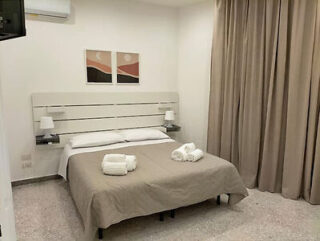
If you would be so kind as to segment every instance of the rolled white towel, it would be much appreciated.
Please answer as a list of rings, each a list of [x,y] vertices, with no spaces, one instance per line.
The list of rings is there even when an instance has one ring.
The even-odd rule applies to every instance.
[[[197,149],[187,154],[187,160],[193,162],[195,162],[202,158],[204,155],[203,151],[199,149]]]
[[[129,171],[130,172],[135,170],[137,165],[137,163],[136,156],[134,155],[126,155],[126,159],[125,159],[127,166],[127,171]]]
[[[178,161],[187,161],[187,154],[195,150],[196,148],[194,143],[186,143],[177,149],[172,152],[171,157],[173,160]]]
[[[103,162],[125,162],[126,158],[126,155],[124,154],[106,154],[103,159]]]
[[[103,173],[107,175],[122,176],[127,174],[127,166],[126,162],[109,162],[107,161],[102,163],[102,167]]]
[[[182,146],[185,150],[187,154],[188,153],[189,153],[197,149],[196,148],[196,147],[194,143],[187,143]]]
[[[126,155],[124,154],[106,154],[106,156],[105,154],[102,162],[101,165],[102,169],[103,168],[103,164],[106,162],[126,162]]]
[[[178,161],[186,161],[187,159],[187,151],[186,153],[185,148],[186,147],[182,146],[172,152],[171,157],[173,160]]]

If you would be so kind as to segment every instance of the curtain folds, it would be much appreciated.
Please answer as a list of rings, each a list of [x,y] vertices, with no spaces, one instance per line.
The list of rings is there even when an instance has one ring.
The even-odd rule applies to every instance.
[[[216,0],[216,11],[213,42],[208,138],[208,151],[230,161],[237,167],[246,185],[250,188],[257,187],[262,191],[281,192],[284,197],[296,199],[302,196],[312,204],[320,204],[320,125],[319,121],[320,95],[320,0]]]

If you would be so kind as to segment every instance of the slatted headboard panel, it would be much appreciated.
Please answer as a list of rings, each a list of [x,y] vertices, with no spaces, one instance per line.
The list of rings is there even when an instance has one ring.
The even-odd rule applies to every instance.
[[[61,147],[65,145],[71,136],[83,133],[134,128],[159,127],[164,124],[164,115],[165,111],[170,109],[174,110],[178,118],[178,94],[174,92],[131,92],[127,93],[101,92],[96,93],[93,92],[89,93],[36,93],[32,95],[34,130],[35,136],[44,134],[40,127],[39,129],[41,116],[52,116],[54,121],[55,127],[52,132],[60,135],[60,144],[54,147]]]

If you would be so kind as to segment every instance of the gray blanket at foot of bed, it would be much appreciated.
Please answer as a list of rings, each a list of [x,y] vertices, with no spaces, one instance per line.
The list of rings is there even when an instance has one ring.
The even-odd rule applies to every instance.
[[[68,167],[68,176],[72,196],[83,220],[87,234],[95,231],[99,228],[106,228],[113,224],[129,218],[151,214],[197,203],[215,197],[220,194],[230,193],[230,204],[235,204],[248,195],[247,191],[235,167],[231,163],[207,153],[199,162],[176,162],[171,159],[171,152],[182,144],[175,142],[167,143],[128,147],[117,149],[78,154],[70,157]],[[136,170],[124,176],[108,176],[103,174],[101,170],[101,163],[104,155],[109,153],[121,153],[131,155],[136,155],[138,163]],[[87,235],[86,240],[89,240]]]

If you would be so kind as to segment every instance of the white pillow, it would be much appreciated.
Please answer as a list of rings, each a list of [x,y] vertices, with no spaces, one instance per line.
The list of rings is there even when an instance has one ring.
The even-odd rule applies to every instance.
[[[159,130],[155,129],[145,128],[141,129],[135,129],[123,130],[118,133],[121,134],[126,141],[135,141],[152,140],[165,139],[170,138],[169,136]]]
[[[100,132],[84,134],[78,135],[70,139],[70,144],[72,148],[76,148],[91,147],[99,146],[108,145],[121,142],[125,142],[124,138],[122,136],[115,132],[110,131],[108,132]]]

